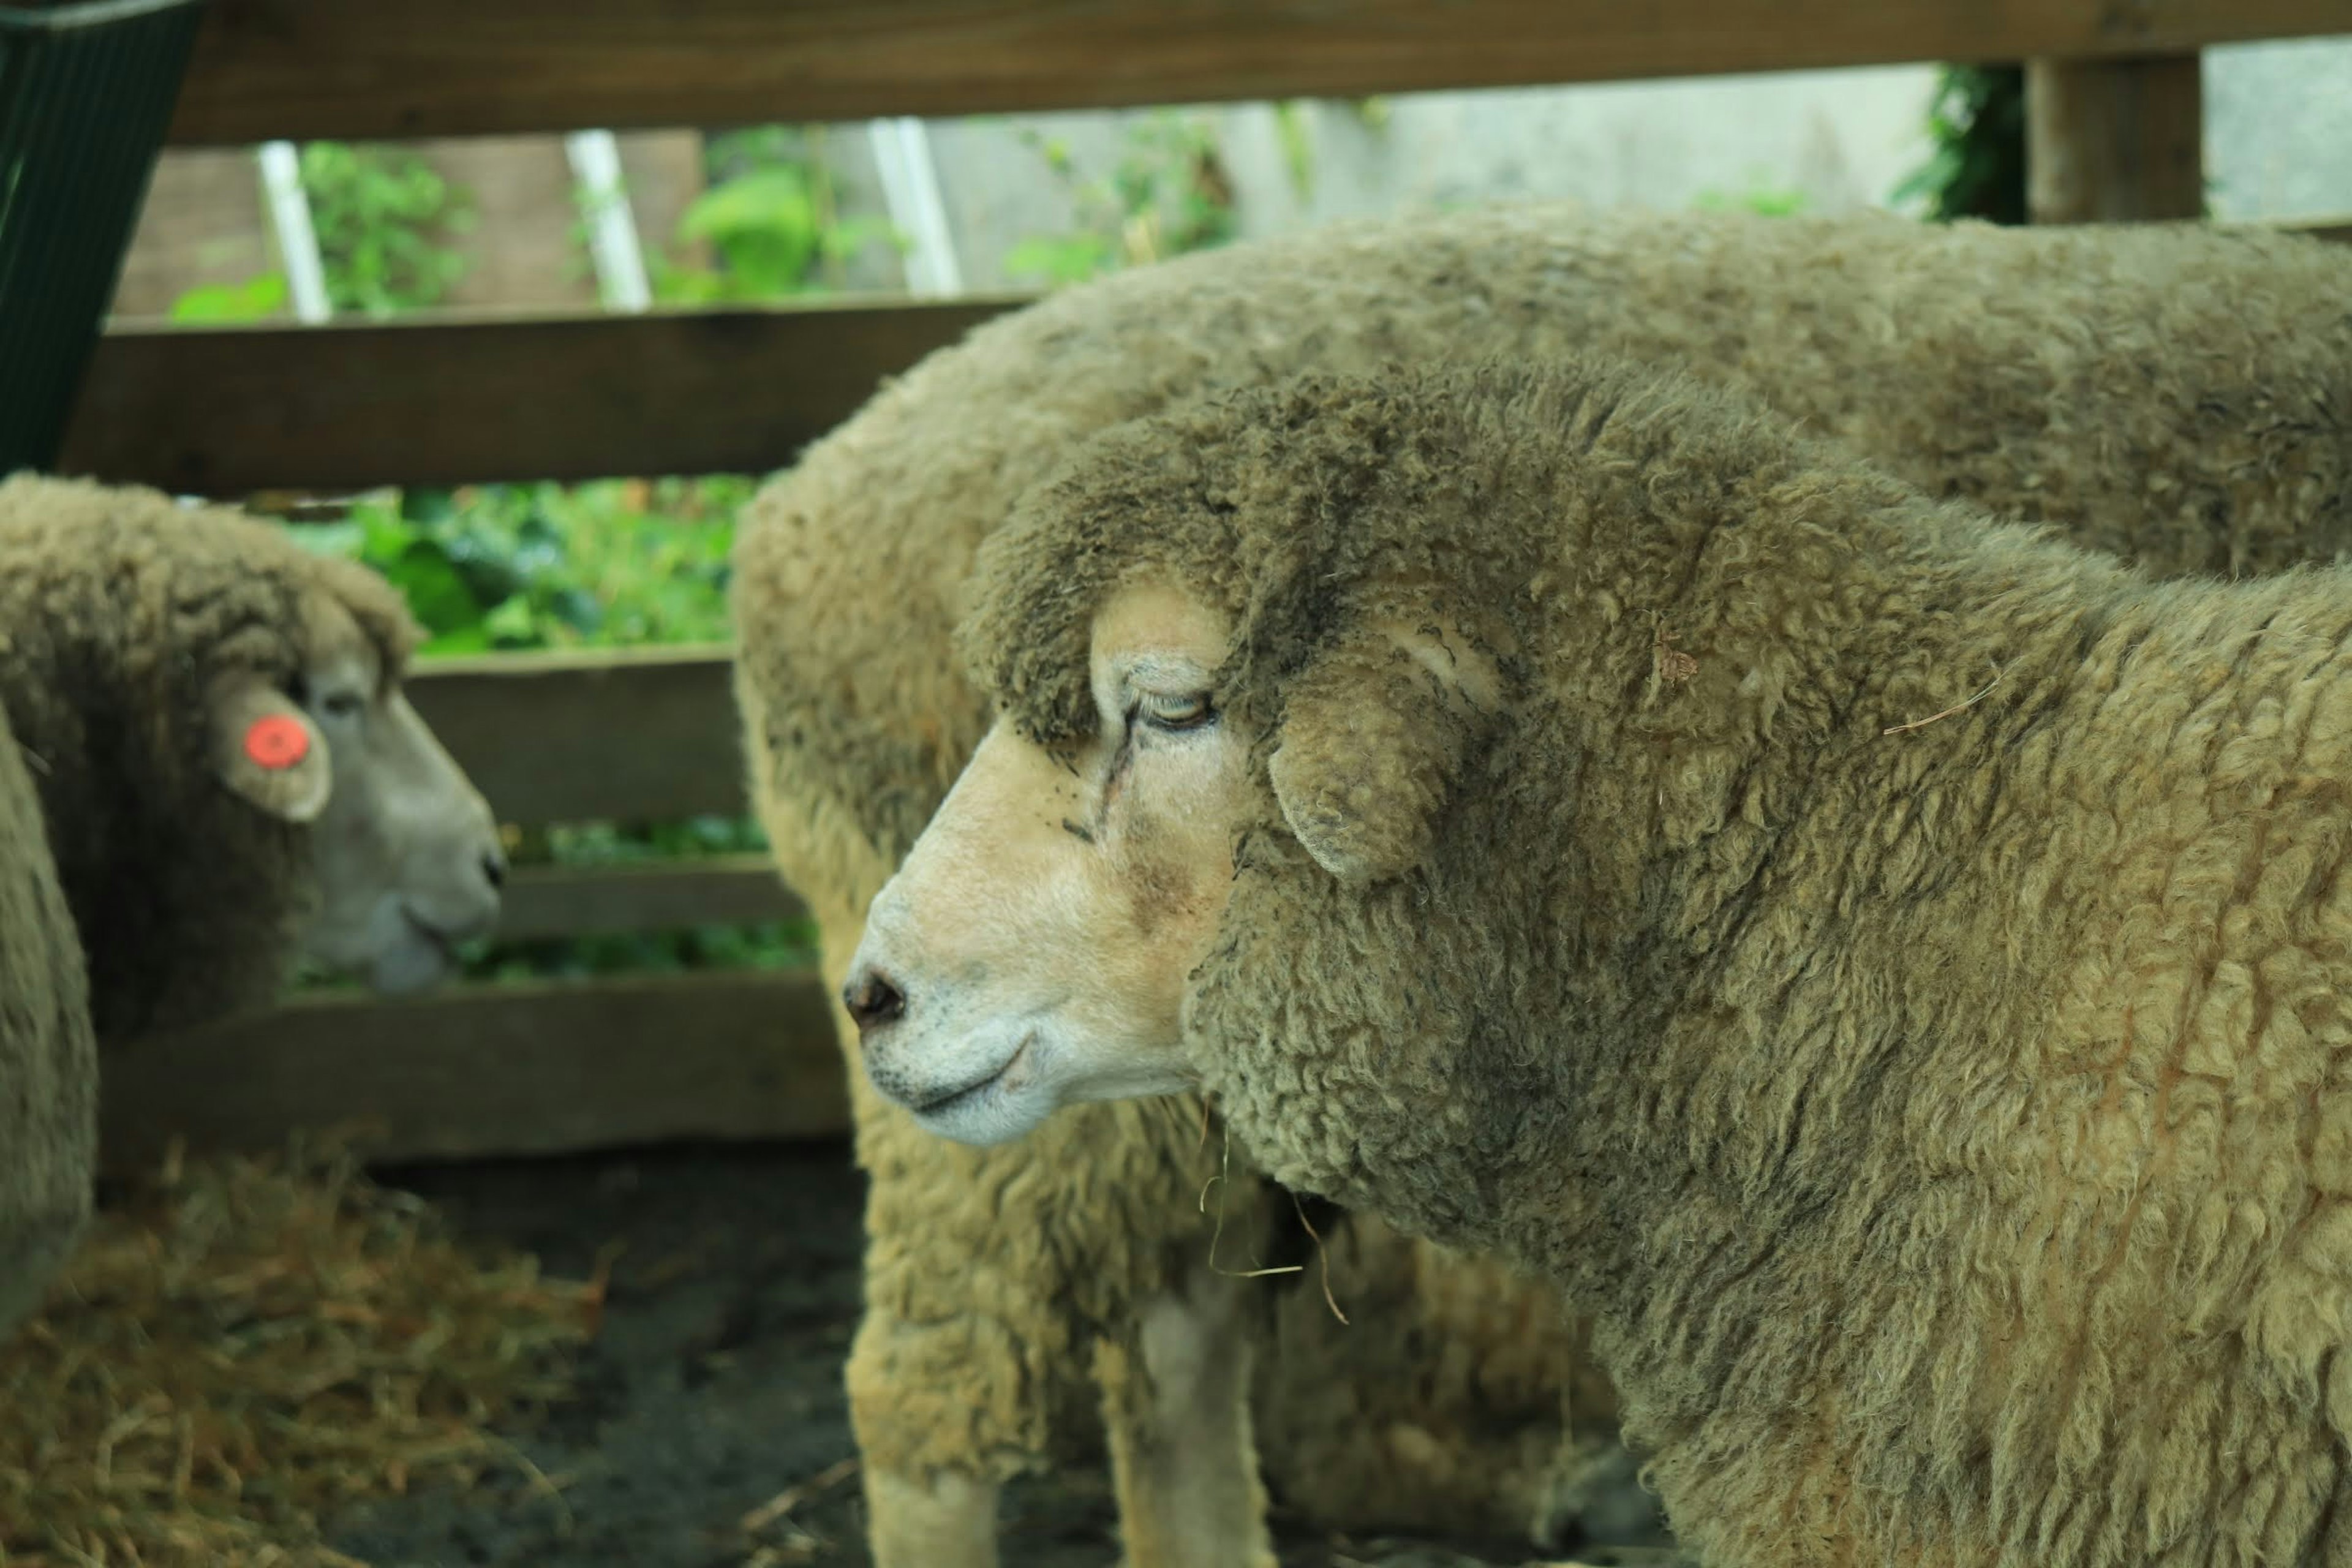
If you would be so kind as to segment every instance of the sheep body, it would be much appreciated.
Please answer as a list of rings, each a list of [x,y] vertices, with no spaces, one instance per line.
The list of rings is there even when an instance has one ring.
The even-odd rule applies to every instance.
[[[2306,567],[2258,582],[2167,581],[1905,486],[1728,395],[1605,363],[1300,382],[1209,401],[1108,433],[988,545],[971,645],[1013,725],[1047,746],[1093,734],[1089,616],[1120,584],[1163,574],[1231,619],[1216,696],[1257,781],[1218,933],[1191,982],[1182,1046],[1238,1138],[1276,1178],[1539,1270],[1582,1312],[1678,1535],[1710,1563],[2097,1565],[2344,1562],[2352,1552],[2352,1254],[2345,1247],[2352,1142],[2352,568]],[[1459,722],[1378,647],[1414,619],[1450,622],[1499,684]],[[1348,811],[1422,820],[1423,848],[1365,877],[1318,853],[1317,779],[1346,780]],[[1395,753],[1348,742],[1366,718],[1415,737]],[[1691,665],[1664,672],[1652,616],[1674,626]]]
[[[97,1151],[97,1062],[83,958],[58,879],[30,770],[0,708],[0,1340],[4,1340],[33,1309],[82,1231],[90,1211],[89,1174]]]
[[[1070,290],[981,328],[887,388],[753,501],[737,551],[738,692],[756,802],[782,872],[818,915],[829,978],[840,981],[866,909],[979,742],[989,706],[948,649],[977,547],[1080,437],[1192,395],[1303,369],[1602,345],[1750,390],[1937,492],[1961,495],[2172,571],[2255,570],[2337,552],[2351,537],[2347,322],[2312,307],[2352,291],[2352,258],[2294,238],[2189,231],[2020,231],[1895,221],[1597,215],[1540,205],[1332,228],[1179,260]],[[963,1151],[924,1135],[852,1073],[859,1154],[871,1173],[869,1305],[848,1372],[868,1471],[1003,1477],[1045,1459],[1086,1399],[1083,1345],[1130,1343],[1137,1301],[1170,1289],[1202,1246],[1196,1196],[1215,1165],[1199,1148],[1199,1108],[1072,1107],[1018,1149]],[[1391,1424],[1261,1415],[1271,1468],[1296,1496],[1385,1496],[1455,1526],[1442,1487],[1412,1489],[1391,1457],[1372,1462],[1377,1486],[1355,1487],[1362,1434]],[[1262,1378],[1262,1407],[1312,1365],[1332,1374],[1365,1336],[1315,1346],[1316,1321],[1291,1298],[1283,1358]],[[1467,1510],[1528,1519],[1546,1484],[1496,1453]],[[1228,1194],[1242,1237],[1284,1222],[1245,1187]],[[1546,1398],[1533,1384],[1476,1395],[1532,1420]],[[1479,1265],[1466,1276],[1505,1294],[1519,1289]],[[1365,1254],[1408,1266],[1397,1237]],[[875,584],[891,584],[888,615],[873,613]]]

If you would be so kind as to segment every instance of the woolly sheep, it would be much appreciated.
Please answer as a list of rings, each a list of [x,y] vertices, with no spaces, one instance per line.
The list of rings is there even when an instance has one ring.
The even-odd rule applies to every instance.
[[[87,1221],[90,1208],[89,1172],[95,1158],[97,1066],[82,957],[57,879],[30,773],[0,709],[0,1070],[6,1074],[7,1092],[0,1097],[0,1339],[5,1339],[34,1307]]]
[[[505,866],[488,808],[401,693],[415,626],[395,592],[364,567],[309,553],[277,530],[224,507],[182,508],[158,492],[18,474],[0,483],[0,706],[13,729],[9,766],[26,770],[40,815],[12,796],[0,850],[26,879],[5,910],[9,965],[64,973],[60,934],[73,940],[87,974],[85,1019],[68,1026],[70,985],[20,994],[53,997],[56,1019],[10,1014],[1,1060],[19,1116],[47,1131],[2,1143],[0,1193],[59,1190],[89,1181],[96,1089],[82,1028],[110,1050],[271,1000],[298,954],[398,993],[435,984],[453,968],[455,945],[494,923]],[[35,1215],[7,1212],[0,1258],[57,1250]],[[0,1280],[0,1294],[19,1300],[39,1289],[30,1264]],[[53,886],[71,917],[70,931],[56,926]]]
[[[1602,344],[1760,393],[1917,481],[2144,559],[2158,571],[2263,570],[2344,548],[2352,339],[2337,302],[2352,293],[2352,255],[2294,237],[2148,229],[2029,230],[1722,215],[1599,215],[1528,205],[1330,229],[1187,258],[1073,289],[982,328],[897,382],[763,491],[746,515],[737,560],[738,693],[758,804],[782,872],[815,910],[829,977],[842,980],[866,909],[973,751],[990,711],[947,647],[975,551],[1021,495],[1086,435],[1194,393],[1313,367]],[[1198,1188],[1216,1165],[1195,1108],[1073,1107],[1022,1145],[980,1152],[929,1141],[853,1076],[860,1154],[872,1177],[867,1309],[849,1369],[879,1564],[988,1563],[996,1483],[1051,1456],[1086,1388],[1089,1343],[1133,1360],[1146,1302],[1169,1295],[1202,1253]],[[1379,1350],[1365,1318],[1337,1329],[1310,1284],[1283,1304],[1283,1351],[1260,1373],[1267,1467],[1292,1496],[1347,1497],[1353,1460],[1324,1450],[1391,1430],[1416,1450],[1413,1369],[1394,1366],[1316,1405],[1276,1405]],[[1540,1516],[1541,1478],[1491,1460],[1483,1496],[1451,1472],[1417,1489],[1400,1452],[1353,1495],[1397,1500],[1399,1526],[1450,1491],[1465,1510]],[[1411,1268],[1415,1252],[1362,1218],[1358,1260]],[[1535,1412],[1540,1392],[1484,1385],[1475,1403]],[[1563,1332],[1544,1353],[1547,1374],[1574,1364]],[[1521,1289],[1473,1267],[1465,1292]],[[1129,1550],[1150,1555],[1150,1521],[1129,1520]],[[1395,1394],[1392,1421],[1349,1402]],[[1121,1479],[1125,1501],[1160,1482]]]
[[[986,546],[968,646],[1003,714],[874,910],[851,978],[869,1077],[936,1131],[984,1143],[1015,1138],[1062,1102],[1202,1091],[1276,1179],[1541,1271],[1580,1312],[1678,1536],[1709,1564],[2255,1564],[2352,1559],[2352,566],[2305,568],[2259,582],[2168,581],[1918,491],[1686,377],[1601,362],[1302,379],[1140,420],[1098,438]]]

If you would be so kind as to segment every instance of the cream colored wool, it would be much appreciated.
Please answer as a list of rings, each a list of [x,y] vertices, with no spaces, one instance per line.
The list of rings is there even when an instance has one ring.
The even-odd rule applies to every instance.
[[[990,709],[948,651],[977,547],[1081,437],[1187,396],[1307,369],[1606,346],[1757,392],[1914,481],[2127,553],[2162,571],[2258,570],[2337,552],[2352,535],[2343,478],[2352,466],[2352,253],[2296,238],[2175,231],[1925,227],[1885,216],[1832,220],[1600,214],[1534,205],[1360,225],[1192,257],[1076,289],[982,327],[896,382],[763,491],[744,516],[735,594],[740,697],[756,798],[782,873],[818,913],[832,982],[857,944],[864,912],[976,745]],[[867,1312],[849,1367],[854,1407],[870,1470],[1002,1478],[1064,1453],[1090,1401],[1088,1345],[1132,1346],[1137,1304],[1197,1268],[1208,1237],[1196,1197],[1217,1163],[1193,1105],[1072,1108],[1019,1148],[966,1151],[925,1136],[853,1074],[860,1156],[871,1173]],[[1595,1433],[1565,1433],[1550,1415],[1573,1338],[1460,1350],[1429,1386],[1381,1357],[1443,1340],[1399,1327],[1383,1342],[1301,1311],[1312,1284],[1283,1299],[1284,1352],[1258,1400],[1276,1484],[1328,1514],[1352,1492],[1457,1524],[1465,1508],[1517,1530],[1554,1484],[1566,1509]],[[1480,1461],[1450,1461],[1418,1489],[1397,1456],[1442,1450],[1488,1420],[1501,1427]],[[1354,1403],[1272,1409],[1334,1377],[1358,1354]],[[1533,1298],[1484,1264],[1463,1278],[1497,1294],[1512,1333]],[[1234,1191],[1225,1245],[1283,1218]],[[1558,1465],[1528,1472],[1530,1422],[1562,1444]],[[1369,1228],[1363,1245],[1408,1271],[1410,1251]],[[1479,1355],[1530,1373],[1509,1386],[1475,1372]],[[1462,1321],[1383,1288],[1383,1308]],[[1465,1468],[1491,1487],[1483,1500],[1456,1489]]]

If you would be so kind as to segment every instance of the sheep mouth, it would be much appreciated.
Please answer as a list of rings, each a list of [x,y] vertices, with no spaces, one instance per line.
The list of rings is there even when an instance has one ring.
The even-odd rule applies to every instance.
[[[421,920],[414,914],[404,910],[403,918],[410,932],[446,967],[453,969],[459,964],[461,956],[457,941],[448,933]]]
[[[918,1116],[935,1117],[971,1102],[1003,1081],[1026,1057],[1036,1035],[1033,1031],[1024,1037],[1015,1050],[1003,1061],[980,1078],[920,1100],[909,1099],[904,1103]]]

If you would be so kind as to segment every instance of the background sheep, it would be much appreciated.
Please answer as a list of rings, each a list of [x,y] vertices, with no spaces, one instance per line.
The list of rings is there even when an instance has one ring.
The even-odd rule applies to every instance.
[[[0,1338],[7,1335],[34,1306],[80,1233],[90,1211],[90,1172],[95,1157],[97,1068],[82,956],[57,879],[31,775],[0,708],[0,1074],[5,1074],[5,1093],[0,1093]]]
[[[40,814],[13,796],[0,845],[17,873],[1,932],[12,965],[61,976],[51,991],[12,988],[5,1071],[26,1127],[53,1130],[0,1142],[16,1182],[39,1193],[88,1183],[96,1089],[81,1029],[110,1048],[272,1000],[298,953],[395,992],[430,984],[450,971],[455,944],[494,922],[505,866],[488,807],[405,700],[400,687],[414,627],[396,593],[364,567],[311,555],[274,528],[224,508],[183,509],[160,493],[17,474],[0,485],[0,705],[14,731],[8,765],[26,769]],[[60,936],[76,939],[88,976],[86,1017],[75,1025],[63,974]],[[0,1290],[24,1300],[39,1289],[27,1272],[9,1278]],[[71,931],[53,924],[55,886],[71,915]]]
[[[1144,420],[1101,437],[986,548],[970,646],[1004,714],[874,910],[851,985],[897,1001],[864,1016],[868,1076],[946,1135],[1002,1142],[1066,1102],[1196,1087],[1278,1179],[1541,1269],[1581,1311],[1676,1531],[1710,1564],[2205,1564],[2345,1561],[2352,1552],[2352,567],[2310,568],[2256,583],[2168,582],[1918,491],[1687,379],[1603,364],[1286,383]],[[1660,658],[1662,619],[1687,662]]]
[[[2348,536],[2352,257],[2308,240],[2195,230],[2016,230],[1901,222],[1590,214],[1540,205],[1363,225],[1200,255],[1072,289],[981,329],[891,385],[764,490],[747,513],[738,553],[739,691],[759,808],[784,878],[811,901],[835,981],[861,937],[863,914],[977,744],[989,710],[947,647],[977,546],[1081,436],[1187,395],[1300,368],[1603,345],[1754,390],[1922,484],[2144,559],[2161,571],[2259,570],[2340,551]],[[1017,1149],[966,1152],[930,1140],[855,1081],[860,1157],[871,1173],[868,1314],[851,1356],[850,1382],[881,1563],[987,1563],[995,1483],[1055,1452],[1097,1340],[1135,1356],[1143,1303],[1172,1292],[1203,1246],[1196,1194],[1216,1165],[1193,1107],[1075,1108]],[[1363,1338],[1312,1349],[1313,1317],[1286,1319],[1293,1338],[1271,1376],[1346,1357]],[[1294,1493],[1354,1461],[1266,1455]],[[1415,1507],[1445,1488],[1414,1489],[1392,1462],[1361,1492]],[[1509,1518],[1538,1510],[1499,1455],[1486,1469]],[[1369,1420],[1329,1431],[1334,1447],[1360,1451]],[[1402,1243],[1370,1233],[1366,1255],[1410,1261]],[[1161,1551],[1130,1514],[1130,1551]],[[1305,1445],[1299,1423],[1272,1420],[1265,1429]],[[1195,1420],[1234,1442],[1236,1420]],[[1117,1436],[1115,1449],[1171,1447]]]

